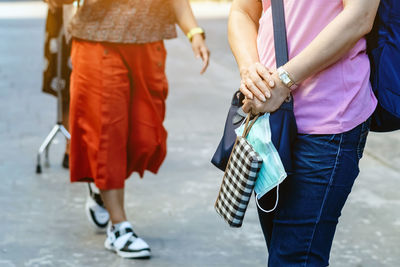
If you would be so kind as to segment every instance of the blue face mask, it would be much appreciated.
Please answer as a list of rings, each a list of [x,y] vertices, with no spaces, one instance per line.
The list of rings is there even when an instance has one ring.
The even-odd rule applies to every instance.
[[[271,140],[271,132],[269,120],[270,113],[266,113],[266,114],[258,118],[252,127],[247,137],[248,142],[252,145],[254,149],[260,156],[263,160],[262,166],[259,172],[254,189],[256,194],[256,201],[259,208],[265,212],[271,212],[276,208],[278,201],[278,194],[275,206],[272,210],[268,211],[261,208],[258,204],[258,199],[259,199],[271,190],[276,187],[279,192],[279,185],[287,176],[279,155]],[[236,129],[236,134],[241,135],[245,126],[243,125]]]

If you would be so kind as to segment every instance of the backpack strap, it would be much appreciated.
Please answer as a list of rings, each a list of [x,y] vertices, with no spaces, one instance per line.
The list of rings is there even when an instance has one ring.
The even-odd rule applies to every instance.
[[[275,49],[276,63],[277,68],[285,64],[288,60],[288,53],[287,38],[285,18],[284,5],[283,0],[271,0],[272,16],[273,20],[274,40]]]

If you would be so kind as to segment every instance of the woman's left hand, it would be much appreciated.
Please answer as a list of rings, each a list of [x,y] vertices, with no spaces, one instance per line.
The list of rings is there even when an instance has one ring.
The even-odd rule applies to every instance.
[[[192,39],[192,43],[191,41],[193,51],[196,58],[201,58],[203,62],[203,66],[201,70],[200,74],[203,74],[206,70],[209,64],[210,51],[208,49],[205,41],[203,36],[200,34],[195,34]]]
[[[256,98],[250,99],[245,98],[242,108],[245,113],[252,112],[252,114],[267,113],[275,112],[290,95],[290,89],[283,84],[280,80],[277,72],[274,72],[271,77],[275,83],[275,87],[270,89],[271,97],[264,102],[261,101]]]

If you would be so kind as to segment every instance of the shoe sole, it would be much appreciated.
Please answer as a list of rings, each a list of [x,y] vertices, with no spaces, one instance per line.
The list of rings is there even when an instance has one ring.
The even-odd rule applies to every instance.
[[[105,233],[107,228],[107,225],[108,223],[103,226],[105,227],[101,227],[94,222],[91,214],[89,205],[90,205],[87,200],[85,206],[85,212],[89,222],[92,228],[98,233]],[[90,198],[90,196],[87,197]]]
[[[141,251],[135,252],[128,252],[116,250],[115,248],[108,244],[105,244],[105,248],[108,250],[113,252],[120,256],[120,257],[130,259],[149,259],[151,256],[151,251],[146,249]]]

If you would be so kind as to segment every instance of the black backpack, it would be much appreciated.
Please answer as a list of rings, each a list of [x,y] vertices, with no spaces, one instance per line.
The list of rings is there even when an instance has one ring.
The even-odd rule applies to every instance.
[[[374,93],[378,100],[378,104],[377,108],[372,116],[371,131],[380,132],[387,132],[400,129],[400,0],[381,0],[376,20],[372,32],[367,36],[368,44],[368,52],[371,64],[371,82]]]

